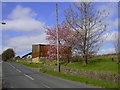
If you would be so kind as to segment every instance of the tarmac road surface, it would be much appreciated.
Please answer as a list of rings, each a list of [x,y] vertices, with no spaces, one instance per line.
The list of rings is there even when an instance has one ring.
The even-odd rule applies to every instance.
[[[63,79],[49,75],[45,74],[44,73],[33,70],[27,67],[17,63],[14,63],[2,62],[2,74],[3,84],[3,88],[96,88],[93,86],[81,83],[68,80]]]

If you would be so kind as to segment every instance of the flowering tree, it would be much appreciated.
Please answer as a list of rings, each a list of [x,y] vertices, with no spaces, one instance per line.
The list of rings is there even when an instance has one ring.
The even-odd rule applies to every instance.
[[[76,44],[78,40],[77,38],[78,38],[77,32],[76,32],[72,30],[71,29],[71,28],[68,24],[64,23],[60,25],[59,24],[58,35],[59,49],[59,57],[62,58],[67,57],[68,58],[68,62],[69,62],[69,58],[72,54],[71,50],[74,46],[75,47]],[[50,47],[48,51],[48,56],[51,58],[55,58],[56,56],[57,48],[56,50],[57,39],[56,32],[56,28],[55,27],[49,28],[48,27],[46,28],[47,38],[45,38],[49,41]]]

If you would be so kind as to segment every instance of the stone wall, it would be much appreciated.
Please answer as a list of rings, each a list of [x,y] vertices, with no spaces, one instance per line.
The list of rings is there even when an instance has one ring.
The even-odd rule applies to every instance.
[[[32,62],[39,62],[39,57],[35,57],[37,58],[32,58]]]
[[[61,72],[65,74],[69,74],[78,76],[82,76],[94,79],[99,80],[108,81],[106,82],[118,83],[118,81],[119,75],[114,75],[109,73],[105,73],[93,71],[81,69],[77,69],[65,67],[61,67]],[[57,66],[55,66],[45,65],[44,68],[50,70],[58,71],[57,68],[58,70]]]

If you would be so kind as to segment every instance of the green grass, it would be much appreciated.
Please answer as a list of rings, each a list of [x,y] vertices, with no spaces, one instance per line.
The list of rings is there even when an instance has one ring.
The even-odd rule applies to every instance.
[[[44,73],[45,73],[55,76],[59,77],[70,80],[79,82],[83,82],[84,83],[93,85],[106,88],[118,88],[118,84],[107,82],[105,82],[101,80],[96,80],[84,77],[80,77],[67,74],[65,74],[57,72],[51,70],[41,69],[40,71]]]
[[[114,74],[118,74],[118,66],[117,62],[112,62],[111,58],[95,58],[90,60],[89,59],[89,64],[85,65],[83,65],[83,62],[79,62],[67,63],[69,64],[65,63],[61,64],[63,66],[73,68],[80,69],[95,70],[95,71],[109,73]]]

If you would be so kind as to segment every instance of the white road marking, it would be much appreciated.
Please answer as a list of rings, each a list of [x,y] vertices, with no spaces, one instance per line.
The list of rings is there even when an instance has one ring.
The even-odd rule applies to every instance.
[[[8,64],[14,68],[19,72],[22,72],[20,70],[16,68],[12,65],[8,63]],[[34,80],[34,79],[26,74],[24,74],[24,75],[32,80]]]
[[[15,69],[19,72],[22,72],[18,69]]]
[[[14,69],[15,67],[14,66],[10,64],[10,67],[11,65]]]
[[[35,80],[33,78],[25,74],[24,75],[32,80]]]
[[[16,68],[14,66],[11,67]]]
[[[50,87],[42,83],[42,85],[48,88],[50,88]]]
[[[16,68],[14,66],[8,63],[11,67]]]
[[[15,68],[18,72],[22,72],[14,66],[9,63],[8,63],[11,67]]]

